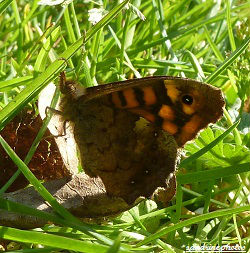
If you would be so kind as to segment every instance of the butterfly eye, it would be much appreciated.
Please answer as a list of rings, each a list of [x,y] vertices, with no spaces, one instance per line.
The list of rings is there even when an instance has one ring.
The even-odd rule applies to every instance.
[[[193,101],[193,97],[190,95],[184,95],[182,98],[182,102],[187,105],[192,105]]]

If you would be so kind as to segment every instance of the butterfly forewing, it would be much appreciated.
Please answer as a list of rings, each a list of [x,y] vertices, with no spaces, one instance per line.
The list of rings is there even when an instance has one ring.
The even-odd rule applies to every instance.
[[[222,116],[223,112],[224,101],[220,90],[210,85],[193,80],[175,77],[165,76],[155,76],[112,83],[86,89],[86,94],[79,98],[88,101],[100,97],[107,96],[111,106],[120,109],[127,110],[140,116],[153,123],[174,136],[179,146],[183,146],[188,141],[194,138],[199,131],[210,123],[215,122]]]

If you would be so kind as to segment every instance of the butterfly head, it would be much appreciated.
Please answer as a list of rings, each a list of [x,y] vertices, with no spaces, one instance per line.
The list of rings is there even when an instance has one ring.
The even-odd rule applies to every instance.
[[[61,72],[60,74],[59,81],[59,87],[62,94],[64,94],[65,98],[66,96],[68,100],[75,100],[79,98],[80,97],[85,94],[85,88],[76,82],[77,81],[71,80],[67,80],[66,77],[65,72]]]
[[[173,133],[179,146],[183,146],[186,142],[194,138],[199,131],[204,128],[210,123],[215,123],[223,114],[224,99],[220,90],[209,85],[192,80],[186,79],[176,79],[174,80],[166,80],[164,81],[167,92],[167,94],[170,99],[172,104],[171,107],[174,117],[172,117],[172,124],[176,125],[176,129],[174,133]],[[168,124],[169,120],[166,120],[166,127]],[[164,128],[164,122],[163,124],[163,130]]]

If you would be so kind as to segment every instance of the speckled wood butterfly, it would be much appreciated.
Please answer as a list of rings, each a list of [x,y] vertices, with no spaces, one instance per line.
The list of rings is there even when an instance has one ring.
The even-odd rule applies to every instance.
[[[71,121],[74,129],[74,137],[78,147],[81,163],[84,170],[89,176],[101,178],[109,195],[122,198],[128,203],[133,203],[139,196],[150,197],[158,187],[163,188],[168,192],[172,191],[170,199],[174,195],[175,183],[169,188],[170,175],[174,174],[178,148],[183,146],[186,142],[193,139],[201,129],[205,128],[210,123],[214,123],[222,116],[224,103],[221,91],[213,86],[190,79],[167,76],[148,77],[111,83],[85,89],[74,82],[66,80],[65,74],[61,72],[60,81],[60,88],[64,96],[60,107],[65,119]]]

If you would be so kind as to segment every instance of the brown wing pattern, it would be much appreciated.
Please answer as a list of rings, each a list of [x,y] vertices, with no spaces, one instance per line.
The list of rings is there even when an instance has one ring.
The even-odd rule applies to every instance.
[[[161,128],[174,136],[179,146],[183,146],[188,141],[194,138],[199,131],[210,123],[214,123],[222,116],[223,112],[224,101],[220,90],[210,85],[189,79],[177,78],[165,76],[153,77],[132,80],[104,85],[98,87],[87,89],[86,100],[99,96],[108,95],[111,102],[115,107],[128,110],[143,117],[149,121],[161,127]]]
[[[222,96],[221,90],[210,85],[189,79],[167,76],[156,76],[137,79],[134,79],[106,84],[88,88],[79,94],[76,98],[86,102],[99,97],[108,96],[111,103],[116,108],[128,110],[143,117],[147,120],[153,123],[174,136],[179,147],[181,147],[188,141],[194,138],[199,131],[204,128],[210,123],[214,123],[222,116],[223,112],[224,100]]]

